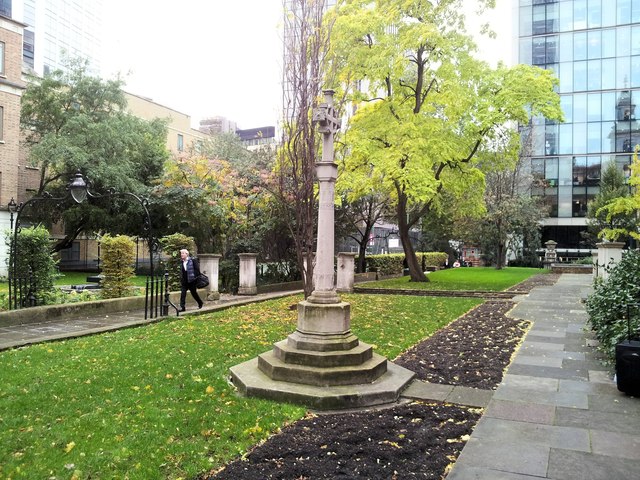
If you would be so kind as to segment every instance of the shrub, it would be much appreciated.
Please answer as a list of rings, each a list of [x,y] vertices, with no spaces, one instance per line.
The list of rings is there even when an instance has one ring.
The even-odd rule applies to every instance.
[[[593,292],[587,299],[586,306],[590,324],[594,330],[599,341],[601,350],[605,353],[608,359],[613,362],[615,358],[615,345],[621,341],[627,339],[627,304],[640,302],[640,250],[631,250],[626,253],[618,264],[612,268],[607,267],[609,275],[606,281],[598,279],[595,283]],[[632,330],[636,332],[640,329],[640,323],[637,307],[630,310],[633,314],[632,319]]]
[[[57,262],[51,254],[51,244],[49,231],[44,226],[40,225],[35,227],[23,228],[19,231],[17,236],[16,275],[19,277],[27,277],[31,271],[34,281],[35,289],[34,293],[39,303],[47,304],[47,300],[53,289],[54,279],[57,274]],[[11,245],[13,238],[11,231],[6,233],[7,244]]]
[[[180,289],[181,281],[180,277],[181,273],[180,268],[180,249],[187,249],[191,256],[195,256],[197,252],[196,246],[194,238],[180,233],[176,233],[158,239],[163,252],[168,258],[164,266],[167,270],[169,275],[169,290],[174,291]]]
[[[401,274],[405,265],[405,254],[383,254],[381,255],[370,255],[366,257],[367,265],[369,271],[377,270],[382,275],[388,275]],[[448,255],[442,252],[417,252],[416,255],[424,270],[429,266],[441,266],[445,261]]]
[[[423,270],[426,270],[426,267],[432,266],[433,267],[439,267],[443,265],[448,257],[448,254],[443,252],[417,252],[416,254],[419,262],[421,263]]]
[[[108,234],[101,236],[100,242],[103,260],[102,267],[102,273],[104,277],[101,281],[102,289],[101,294],[102,298],[117,298],[131,295],[133,286],[132,279],[135,275],[134,267],[135,259],[135,242],[131,237],[120,235],[113,237]]]
[[[403,272],[404,258],[404,254],[384,254],[380,255],[371,255],[366,257],[367,264],[369,272],[375,269],[380,275],[387,275],[400,274]]]

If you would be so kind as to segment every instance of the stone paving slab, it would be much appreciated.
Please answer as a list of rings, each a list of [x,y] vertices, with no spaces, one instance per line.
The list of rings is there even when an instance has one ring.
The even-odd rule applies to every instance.
[[[552,367],[561,368],[563,363],[563,359],[561,358],[548,357],[544,356],[523,355],[519,355],[513,362],[513,364],[517,364],[539,366],[547,366]]]
[[[514,388],[505,386],[498,389],[493,397],[500,400],[507,400],[528,403],[529,402],[559,407],[567,407],[575,409],[588,409],[588,396],[580,392],[540,392],[532,389]]]
[[[455,386],[451,394],[446,399],[447,402],[452,403],[456,403],[474,407],[486,407],[491,399],[494,392],[491,390],[484,390],[471,388],[469,387]]]
[[[414,380],[401,395],[404,398],[419,400],[434,400],[449,403],[453,403],[468,406],[482,408],[486,407],[489,403],[493,395],[493,390],[484,390],[458,386],[438,384],[418,380]]]
[[[488,405],[483,417],[534,423],[544,425],[552,425],[555,418],[556,407],[551,405],[546,405],[531,403],[526,403],[504,400],[493,398]]]
[[[625,434],[594,430],[590,431],[592,446],[592,450],[594,454],[605,455],[618,458],[624,458],[632,460],[640,461],[640,432],[634,435]]]
[[[511,445],[522,442],[554,448],[561,448],[586,452],[590,451],[590,437],[589,432],[583,429],[572,427],[564,427],[552,425],[542,425],[528,422],[508,421],[483,416],[476,426],[473,433],[474,437],[489,440],[498,440],[505,445]]]
[[[506,445],[500,439],[488,440],[481,438],[476,438],[473,434],[471,439],[467,442],[456,463],[497,471],[541,477],[546,477],[550,448],[546,446],[531,444],[524,442],[513,443]]]
[[[555,425],[585,428],[591,430],[600,430],[632,435],[637,434],[640,430],[640,417],[635,415],[607,412],[601,412],[593,410],[570,408],[559,406],[556,411]]]
[[[550,451],[549,462],[549,475],[543,478],[558,480],[630,480],[640,478],[640,462],[603,455],[595,455],[591,453],[554,449]]]
[[[547,366],[529,365],[525,365],[514,363],[509,368],[509,372],[512,374],[534,376],[548,378],[578,380],[588,380],[588,370],[585,368],[568,368],[564,366],[560,368],[556,368]]]
[[[405,398],[420,400],[435,400],[444,402],[446,398],[450,395],[453,390],[453,385],[445,385],[432,383],[418,380],[414,380],[407,389],[403,391],[401,396]]]
[[[528,391],[551,392],[557,392],[559,387],[559,380],[550,378],[546,378],[531,376],[506,374],[503,379],[500,385],[513,388],[521,388]]]
[[[540,480],[540,476],[523,475],[500,471],[480,468],[478,467],[470,467],[462,466],[464,467],[459,467],[454,470],[447,476],[447,480],[468,480],[470,479],[477,480]]]

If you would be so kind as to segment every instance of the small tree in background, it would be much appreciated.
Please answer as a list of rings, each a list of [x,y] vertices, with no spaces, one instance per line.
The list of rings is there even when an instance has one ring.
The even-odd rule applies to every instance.
[[[599,192],[592,201],[588,203],[587,216],[588,232],[595,239],[601,238],[614,241],[621,235],[625,236],[623,231],[632,230],[635,223],[635,212],[633,209],[610,215],[608,209],[604,207],[617,199],[629,197],[629,189],[624,174],[616,164],[615,162],[611,161],[604,168],[601,176]]]
[[[135,275],[135,241],[129,236],[120,235],[112,237],[108,233],[101,237],[100,242],[102,253],[103,262],[102,267],[102,274],[105,276],[101,282],[102,288],[101,294],[102,298],[119,298],[132,294],[132,279]]]
[[[49,297],[53,290],[54,279],[57,274],[57,262],[50,253],[52,245],[50,239],[50,233],[44,226],[39,225],[35,227],[23,228],[18,232],[17,239],[17,249],[13,250],[15,253],[16,270],[15,271],[17,277],[26,276],[31,272],[34,279],[35,285],[35,295],[42,303],[47,303]],[[13,240],[12,232],[7,232],[5,236],[7,240],[9,246]]]
[[[169,289],[174,290],[178,289],[181,283],[180,276],[180,249],[187,249],[191,256],[195,256],[197,252],[196,245],[194,238],[180,233],[176,233],[160,238],[159,240],[162,250],[168,258],[165,266],[169,275]]]

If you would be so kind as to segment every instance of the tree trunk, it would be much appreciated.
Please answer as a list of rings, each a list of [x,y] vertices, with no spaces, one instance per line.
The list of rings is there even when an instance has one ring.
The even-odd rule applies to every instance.
[[[411,279],[414,282],[428,282],[429,280],[424,273],[420,264],[417,259],[412,245],[410,241],[409,230],[409,226],[406,220],[407,215],[404,201],[399,201],[397,210],[398,214],[398,221],[399,233]]]
[[[496,269],[501,270],[504,266],[504,245],[502,242],[498,242],[497,246],[496,257]]]
[[[360,242],[358,242],[359,248],[358,255],[357,270],[356,268],[357,273],[364,273],[366,270],[366,251],[367,245],[369,241],[369,237],[371,233],[372,227],[367,224],[364,230],[362,238]]]

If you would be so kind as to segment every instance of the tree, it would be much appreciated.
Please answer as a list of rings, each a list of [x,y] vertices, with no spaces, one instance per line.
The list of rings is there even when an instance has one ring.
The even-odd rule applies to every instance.
[[[640,233],[638,230],[638,212],[640,208],[640,161],[638,155],[640,148],[637,144],[634,150],[632,163],[630,167],[630,175],[628,184],[631,189],[631,194],[615,197],[603,206],[596,210],[595,217],[600,218],[604,217],[604,228],[599,232],[598,236],[608,241],[616,241],[621,235],[628,235],[636,240],[640,240]],[[618,186],[617,192],[622,194],[622,189]]]
[[[56,70],[40,78],[32,77],[22,98],[21,115],[21,127],[25,134],[30,163],[40,169],[40,180],[36,195],[42,195],[45,190],[55,196],[63,197],[66,185],[78,170],[92,181],[92,192],[106,192],[108,188],[140,195],[148,194],[150,184],[162,174],[163,163],[168,156],[166,145],[166,125],[162,120],[146,121],[125,113],[126,104],[121,80],[103,80],[87,75],[87,61],[75,60],[69,62],[67,71]],[[37,212],[30,212],[32,217],[53,221],[64,220],[67,237],[56,245],[55,250],[69,247],[74,239],[83,231],[106,229],[114,233],[140,234],[140,207],[124,199],[113,199],[89,202],[71,208],[67,205],[45,205]]]
[[[505,126],[510,122],[527,123],[532,114],[560,120],[559,96],[553,91],[556,81],[551,72],[524,65],[508,68],[501,65],[494,69],[473,58],[474,44],[465,33],[460,0],[444,0],[437,2],[408,2],[401,0],[343,0],[338,2],[332,38],[332,60],[340,70],[342,82],[357,78],[360,88],[355,90],[356,81],[346,85],[359,109],[351,120],[346,140],[351,150],[342,174],[350,176],[363,169],[375,171],[374,175],[357,175],[359,181],[371,180],[384,186],[384,193],[391,198],[412,281],[427,281],[409,238],[410,230],[424,217],[441,211],[443,197],[452,198],[457,207],[483,212],[484,174],[481,168],[482,155],[499,136],[516,137],[518,132]],[[506,156],[498,159],[506,164],[516,159]],[[492,1],[479,1],[478,6],[489,6]]]
[[[284,23],[284,45],[283,114],[283,141],[278,153],[273,181],[273,191],[279,215],[285,220],[294,242],[299,268],[302,273],[305,297],[309,296],[313,289],[313,255],[315,239],[316,207],[316,198],[314,190],[315,176],[315,163],[319,153],[319,135],[311,117],[312,110],[316,105],[323,86],[325,59],[329,44],[330,25],[323,22],[325,0],[284,0],[283,5],[285,10]]]
[[[540,222],[547,212],[539,197],[532,197],[533,178],[528,167],[527,142],[528,138],[526,134],[522,143],[511,137],[512,143],[501,147],[497,145],[494,152],[487,156],[486,164],[483,168],[486,182],[485,201],[487,212],[479,222],[480,228],[476,230],[476,242],[480,247],[486,260],[500,269],[504,267],[508,250],[519,253],[522,247],[535,251],[540,246]],[[514,151],[518,159],[514,166],[500,167],[504,163],[495,157],[515,155],[508,150]]]
[[[607,163],[602,171],[598,194],[587,204],[587,218],[588,232],[595,238],[603,237],[606,240],[615,240],[626,231],[633,230],[635,223],[635,212],[629,212],[623,211],[619,213],[609,215],[608,209],[604,207],[618,198],[624,198],[629,196],[629,186],[624,174],[613,160]]]
[[[375,225],[380,220],[389,214],[388,204],[388,200],[381,196],[374,193],[368,196],[362,196],[350,203],[346,194],[336,212],[336,227],[340,226],[342,231],[336,230],[336,236],[340,237],[353,239],[358,245],[358,258],[356,264],[356,271],[361,273],[366,271],[366,251]]]
[[[223,251],[224,238],[236,217],[233,209],[234,199],[234,186],[236,182],[236,173],[227,161],[209,158],[195,153],[182,158],[167,161],[163,177],[152,193],[157,202],[164,206],[167,216],[166,231],[181,232],[194,238],[199,250],[206,252]]]

